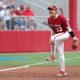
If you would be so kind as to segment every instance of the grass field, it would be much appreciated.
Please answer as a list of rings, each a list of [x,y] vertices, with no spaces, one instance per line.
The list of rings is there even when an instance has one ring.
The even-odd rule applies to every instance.
[[[58,71],[57,67],[59,67],[56,65],[59,65],[58,55],[56,55],[56,59],[55,62],[51,62],[45,61],[45,58],[49,56],[50,53],[48,52],[44,52],[42,53],[6,53],[0,54],[0,80],[80,80],[80,52],[66,52],[65,55],[66,66],[66,70],[68,74],[68,76],[59,78],[59,77],[56,76],[56,74]]]
[[[42,53],[13,53],[15,54],[11,53],[13,54],[8,53],[4,54],[0,54],[0,66],[11,66],[9,67],[13,66],[17,66],[16,67],[29,65],[30,66],[53,66],[58,65],[58,55],[56,55],[56,59],[54,63],[52,63],[45,61],[45,58],[49,56],[49,52],[44,52]],[[80,66],[80,52],[66,52],[65,54],[65,58],[66,66]]]

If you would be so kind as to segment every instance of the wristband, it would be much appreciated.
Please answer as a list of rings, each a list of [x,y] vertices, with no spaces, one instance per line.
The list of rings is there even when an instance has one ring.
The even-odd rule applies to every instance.
[[[72,38],[75,36],[73,32],[71,32],[73,31],[69,32]]]

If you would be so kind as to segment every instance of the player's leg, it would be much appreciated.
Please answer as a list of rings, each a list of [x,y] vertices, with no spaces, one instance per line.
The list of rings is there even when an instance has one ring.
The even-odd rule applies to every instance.
[[[66,75],[65,67],[65,63],[64,52],[64,42],[59,42],[61,43],[57,43],[57,48],[59,56],[59,62],[60,74],[56,74],[60,76]]]
[[[59,64],[60,68],[60,70],[63,71],[65,71],[65,66],[64,53],[64,49],[63,51],[64,47],[64,42],[59,42],[61,43],[57,43],[57,47],[59,59],[60,66]]]
[[[50,55],[47,59],[46,57],[46,60],[51,62],[55,60],[56,49],[56,45],[55,38],[63,33],[58,33],[60,34],[56,34],[52,36],[51,37],[50,39],[51,51]]]
[[[57,75],[59,76],[65,76],[66,74],[65,69],[65,65],[64,52],[64,41],[68,39],[69,38],[69,34],[67,33],[65,33],[55,38],[56,43],[56,47],[58,51],[59,57],[59,62],[60,70],[60,74]]]
[[[55,59],[55,54],[56,50],[55,52],[56,47],[55,49],[56,45],[55,47],[55,42],[51,40],[50,42],[51,50],[50,56],[47,58],[45,59],[48,61],[53,62]]]

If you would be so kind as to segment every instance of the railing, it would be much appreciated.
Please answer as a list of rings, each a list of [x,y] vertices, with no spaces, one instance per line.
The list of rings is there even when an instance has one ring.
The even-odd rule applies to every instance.
[[[9,19],[1,18],[0,19],[0,30],[50,30],[50,28],[48,26],[47,20],[48,16],[37,16],[33,17],[19,16],[12,17],[14,16],[10,17]]]
[[[48,26],[48,21],[47,23],[48,16],[36,16],[32,17],[20,16],[13,16],[15,17],[11,16],[13,17],[9,17],[7,20],[6,17],[0,18],[0,30],[50,30],[50,28]],[[73,31],[76,31],[74,28]],[[70,20],[68,19],[67,19],[68,21]],[[78,28],[78,30],[79,30],[79,29]]]

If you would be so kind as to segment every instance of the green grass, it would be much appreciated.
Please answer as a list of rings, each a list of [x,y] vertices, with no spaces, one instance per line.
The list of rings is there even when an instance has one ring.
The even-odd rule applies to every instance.
[[[49,56],[49,52],[43,53],[45,52],[41,53],[38,53],[34,54],[30,53],[26,54],[28,53],[24,53],[20,54],[22,53],[18,54],[20,53],[15,54],[11,53],[13,54],[8,53],[10,54],[6,53],[8,54],[0,54],[0,66],[22,66],[34,64],[43,62],[47,62],[46,63],[37,65],[35,66],[54,66],[58,65],[59,61],[58,63],[58,55],[56,55],[57,57],[56,56],[57,61],[56,61],[53,63],[52,63],[45,61],[45,58]],[[65,55],[65,60],[66,58],[65,63],[66,61],[66,66],[80,66],[80,52],[66,52]]]

